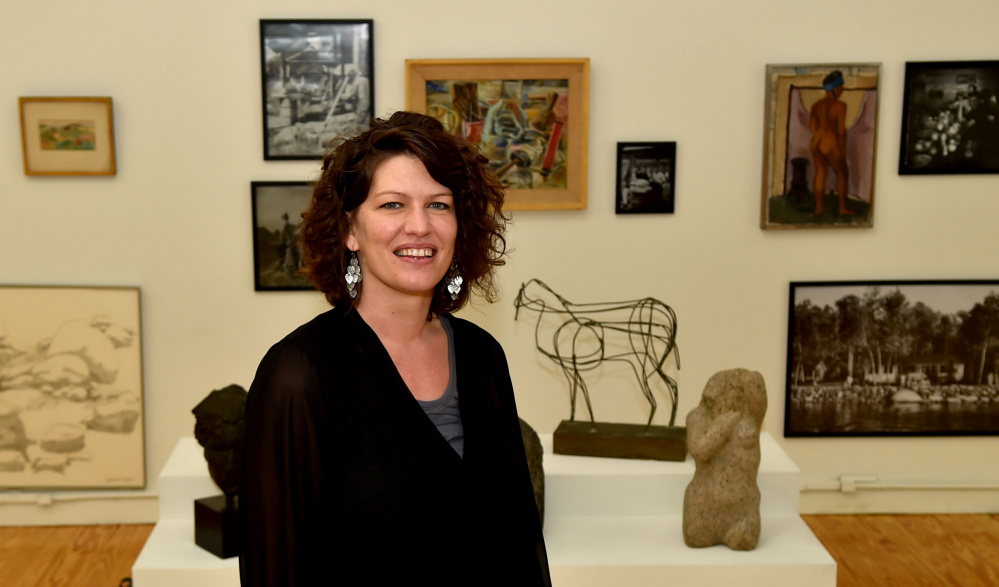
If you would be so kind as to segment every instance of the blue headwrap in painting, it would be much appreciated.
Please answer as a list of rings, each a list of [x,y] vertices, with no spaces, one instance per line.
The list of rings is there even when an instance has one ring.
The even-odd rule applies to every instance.
[[[832,72],[823,79],[823,88],[827,91],[831,91],[845,83],[842,73],[838,70]]]

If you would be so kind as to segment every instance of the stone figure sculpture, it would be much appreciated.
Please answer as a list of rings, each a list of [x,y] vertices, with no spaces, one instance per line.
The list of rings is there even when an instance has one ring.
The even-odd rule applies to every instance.
[[[760,492],[756,479],[761,459],[759,436],[767,405],[765,383],[760,373],[743,369],[733,369],[717,373],[709,379],[698,407],[689,413],[686,420],[688,449],[696,464],[696,472],[685,493],[683,512],[683,532],[685,543],[691,547],[705,547],[723,543],[735,550],[752,550],[758,543],[761,528],[760,511]]]
[[[231,508],[240,483],[244,436],[245,432],[245,407],[247,391],[240,386],[234,384],[213,391],[192,410],[196,418],[195,437],[204,450],[211,477],[223,492],[226,497],[227,507]]]

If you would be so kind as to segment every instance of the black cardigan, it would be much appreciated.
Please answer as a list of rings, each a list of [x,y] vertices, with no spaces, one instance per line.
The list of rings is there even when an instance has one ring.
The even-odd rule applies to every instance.
[[[354,310],[342,315],[332,310],[303,325],[269,350],[259,367],[247,398],[245,463],[239,500],[246,539],[239,563],[243,587],[366,584],[494,585],[550,585],[546,553],[522,441],[509,371],[503,349],[487,332],[467,321],[452,318],[460,411],[464,430],[464,459],[457,455],[412,396],[376,334]]]

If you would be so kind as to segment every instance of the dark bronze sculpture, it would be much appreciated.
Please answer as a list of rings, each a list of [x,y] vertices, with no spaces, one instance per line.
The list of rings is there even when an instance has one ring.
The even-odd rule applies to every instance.
[[[203,498],[195,501],[195,538],[198,545],[225,559],[238,554],[235,549],[238,539],[236,532],[236,518],[245,432],[245,407],[247,392],[244,388],[234,384],[213,391],[192,410],[196,420],[194,435],[204,450],[210,476],[225,496]]]

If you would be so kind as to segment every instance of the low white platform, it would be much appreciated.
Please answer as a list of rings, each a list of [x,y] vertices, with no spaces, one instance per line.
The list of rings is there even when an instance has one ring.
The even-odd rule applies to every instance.
[[[799,516],[800,472],[770,435],[761,437],[762,460],[759,475],[763,523],[759,545],[753,551],[737,552],[722,545],[698,550],[686,547],[681,533],[683,494],[695,468],[691,459],[681,463],[567,456],[551,454],[551,435],[542,435],[546,484],[545,534],[554,585],[574,587],[637,585],[648,586],[686,584],[709,585],[836,586],[836,564]],[[238,559],[219,559],[193,543],[193,500],[220,493],[210,479],[200,446],[190,436],[180,440],[160,476],[160,519],[132,569],[135,587],[238,587]]]

